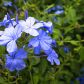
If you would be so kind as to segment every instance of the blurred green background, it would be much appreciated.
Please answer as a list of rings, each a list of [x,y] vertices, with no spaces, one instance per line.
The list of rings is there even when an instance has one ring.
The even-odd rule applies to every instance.
[[[55,65],[52,66],[46,59],[45,57],[35,57],[32,50],[27,49],[28,51],[28,60],[26,60],[27,67],[23,70],[19,72],[11,72],[5,69],[4,66],[5,62],[5,58],[4,54],[6,54],[7,53],[4,47],[2,46],[0,46],[0,84],[84,84],[84,83],[79,83],[81,82],[76,79],[79,78],[84,77],[84,0],[0,0],[0,21],[2,21],[4,16],[9,12],[10,16],[14,18],[18,13],[19,19],[24,19],[24,11],[27,10],[28,10],[28,16],[30,16],[34,17],[39,20],[44,21],[52,21],[53,25],[53,33],[51,36],[52,38],[56,40],[56,48],[54,48],[57,53],[58,53],[61,63],[59,66]],[[54,9],[52,8],[57,6],[61,6],[64,12],[60,14],[56,14],[57,9]],[[19,47],[22,47],[23,44],[27,44],[28,40],[24,41],[24,35],[23,33],[23,38],[19,39],[21,41],[18,44]],[[6,4],[4,4],[8,2],[12,2],[12,6]],[[4,30],[4,28],[0,27],[1,30]]]

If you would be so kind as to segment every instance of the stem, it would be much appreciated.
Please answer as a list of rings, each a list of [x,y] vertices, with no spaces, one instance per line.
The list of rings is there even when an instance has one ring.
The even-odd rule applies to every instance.
[[[31,84],[34,84],[33,81],[31,70],[30,72]]]
[[[84,27],[84,25],[80,25],[80,27]]]

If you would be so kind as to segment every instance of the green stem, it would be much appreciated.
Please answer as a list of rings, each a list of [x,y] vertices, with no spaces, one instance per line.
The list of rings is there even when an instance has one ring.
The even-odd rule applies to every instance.
[[[80,27],[84,27],[84,25],[80,25]]]
[[[34,84],[33,81],[31,70],[30,72],[31,84]]]

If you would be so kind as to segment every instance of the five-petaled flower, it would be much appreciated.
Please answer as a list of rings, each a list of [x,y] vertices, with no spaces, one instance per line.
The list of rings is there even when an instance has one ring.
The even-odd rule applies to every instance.
[[[21,35],[22,32],[20,31],[22,31],[21,28],[19,28],[15,27],[15,28],[12,26],[8,27],[10,28],[6,28],[2,35],[0,37],[0,45],[6,45],[7,46],[7,50],[9,53],[13,52],[17,50],[17,46],[16,41]]]
[[[39,35],[33,38],[29,41],[29,45],[32,45],[34,48],[40,46],[41,48],[41,49],[45,50],[49,50],[51,47],[51,45],[53,41],[49,35],[48,37],[48,35],[45,31],[40,29],[39,31]]]
[[[10,55],[7,54],[6,57],[6,63],[5,64],[6,68],[10,70],[11,71],[17,70],[18,71],[23,69],[27,66],[26,65],[24,61],[25,58],[26,60],[27,56],[27,52],[22,48],[20,49],[16,52]]]
[[[22,29],[23,32],[28,33],[33,36],[36,36],[40,34],[38,32],[37,29],[43,26],[43,24],[41,23],[36,23],[35,25],[36,19],[32,17],[29,17],[25,20],[27,21],[21,20],[20,20],[18,25],[20,25]]]

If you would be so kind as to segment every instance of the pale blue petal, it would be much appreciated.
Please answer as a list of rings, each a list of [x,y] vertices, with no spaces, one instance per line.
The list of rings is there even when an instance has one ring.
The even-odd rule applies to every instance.
[[[12,26],[15,26],[17,23],[14,21],[13,20],[11,25],[11,23],[9,23],[8,28]]]
[[[40,54],[41,49],[40,45],[34,48],[34,54]]]
[[[38,31],[34,29],[30,29],[29,32],[30,35],[34,36],[38,36],[39,35]]]
[[[26,66],[24,61],[20,59],[21,60],[17,59],[13,61],[15,62],[13,63],[16,63],[16,67],[15,65],[17,71],[24,69]]]
[[[52,35],[53,29],[52,22],[43,22],[44,26],[44,28],[48,29],[46,30],[49,31]]]
[[[50,65],[54,65],[54,61],[57,65],[60,65],[60,62],[58,58],[58,55],[53,49],[51,53],[50,52],[47,58],[47,60],[52,64]]]
[[[45,36],[46,34],[46,32],[44,30],[40,29],[39,31],[39,35],[41,35]]]
[[[18,50],[15,56],[15,58],[19,59],[23,59],[27,58],[27,52],[22,48]]]
[[[44,26],[46,27],[50,27],[48,28],[52,27],[52,22],[44,22]]]
[[[43,41],[40,41],[40,45],[43,50],[48,50],[52,47],[51,46]]]
[[[26,24],[30,27],[34,25],[35,21],[36,20],[32,17],[28,17],[26,20]]]
[[[3,35],[0,37],[0,45],[6,45],[10,40],[11,42],[11,38]]]
[[[6,60],[5,66],[7,66],[5,67],[11,71],[17,70],[21,70],[26,67],[26,66],[23,60],[19,59],[13,59],[13,58],[8,56]]]
[[[29,45],[33,45],[31,46],[36,47],[39,45],[39,42],[38,38],[33,38],[29,41]]]
[[[34,24],[32,28],[37,29],[43,27],[43,23],[36,23],[35,26]]]
[[[7,20],[7,16],[6,14],[3,20],[3,21],[6,20]]]
[[[14,27],[12,26],[10,27],[5,29],[5,30],[3,35],[6,36],[11,37],[11,39],[14,35]]]
[[[7,45],[7,51],[10,53],[15,52],[17,49],[17,45],[15,41],[16,40],[14,40],[10,41]]]
[[[28,33],[33,36],[38,36],[39,35],[38,31],[32,28],[30,29],[31,28],[27,29],[23,32],[25,32]]]
[[[6,56],[6,60],[5,67],[11,71],[14,71],[15,69],[15,67],[13,63],[13,59],[9,56]]]
[[[52,65],[54,65],[54,62],[51,56],[48,56],[47,59],[51,64]]]
[[[59,10],[54,13],[56,14],[61,14],[65,11],[63,10]]]
[[[0,31],[0,36],[3,35],[4,31]]]
[[[50,55],[52,52],[52,48],[48,49],[50,50],[46,50],[44,51],[46,55]]]
[[[46,38],[45,40],[44,38],[44,42],[47,44],[51,45],[53,40],[50,38],[51,39]]]
[[[25,27],[27,25],[25,21],[24,20],[20,20],[19,23],[21,26]]]
[[[46,39],[47,34],[44,30],[40,29],[39,32],[39,38],[44,38],[45,37]]]
[[[22,26],[21,25],[17,25],[15,28],[15,33],[17,37],[17,38],[21,37],[22,31]]]
[[[54,62],[57,64],[55,65],[60,65],[60,60],[58,59],[54,59]]]

